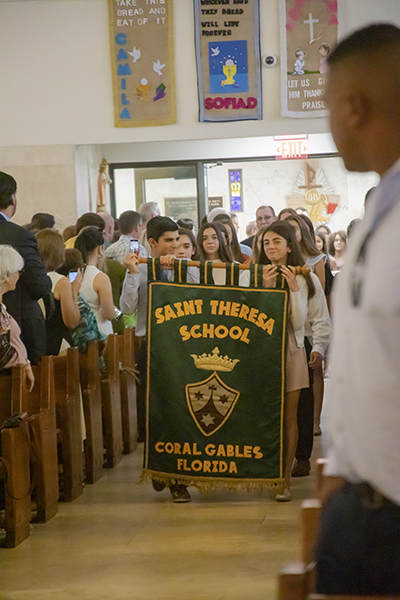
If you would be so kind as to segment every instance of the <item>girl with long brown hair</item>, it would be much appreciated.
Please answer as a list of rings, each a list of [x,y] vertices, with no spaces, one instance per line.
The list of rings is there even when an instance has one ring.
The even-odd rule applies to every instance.
[[[309,272],[302,275],[296,274],[296,267],[303,266],[304,262],[300,248],[295,236],[294,228],[286,221],[276,221],[266,228],[263,234],[259,260],[259,264],[264,264],[263,283],[265,287],[275,287],[279,266],[283,277],[287,283],[290,293],[288,331],[286,361],[286,385],[284,415],[284,466],[285,488],[282,494],[276,496],[277,501],[291,501],[290,477],[298,440],[297,415],[297,407],[300,393],[300,389],[309,387],[309,382],[306,353],[304,346],[305,325],[308,309],[308,298],[315,294],[315,287]]]

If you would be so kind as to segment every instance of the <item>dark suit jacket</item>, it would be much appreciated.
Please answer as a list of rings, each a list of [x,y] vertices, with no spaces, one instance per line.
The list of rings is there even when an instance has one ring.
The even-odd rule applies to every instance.
[[[35,364],[46,352],[46,338],[44,317],[37,301],[51,292],[51,281],[44,268],[37,246],[36,239],[32,233],[20,226],[6,220],[0,212],[0,243],[11,245],[20,253],[24,260],[24,268],[15,290],[4,294],[3,299],[8,311],[18,323],[21,329],[21,338],[27,349],[29,359]]]
[[[240,243],[249,247],[252,249],[253,239],[254,241],[254,236],[249,236],[251,237],[244,239],[246,240],[241,241]]]

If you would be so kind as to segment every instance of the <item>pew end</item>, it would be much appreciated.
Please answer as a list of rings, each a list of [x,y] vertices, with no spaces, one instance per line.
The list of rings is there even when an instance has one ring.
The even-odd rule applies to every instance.
[[[102,408],[101,397],[101,383],[99,363],[99,347],[97,341],[93,340],[89,342],[87,352],[79,354],[80,379],[82,387],[82,396],[84,412],[86,432],[86,438],[84,442],[85,458],[85,479],[86,483],[93,484],[101,478],[103,474],[104,451],[103,442]]]
[[[284,566],[279,575],[278,582],[278,600],[306,600],[308,597],[311,590],[314,589],[314,580],[315,574],[313,565],[308,565],[302,562],[293,562]]]
[[[1,431],[2,453],[0,460],[0,479],[4,480],[5,496],[5,517],[4,526],[6,534],[5,543],[6,548],[15,548],[30,536],[31,504],[30,453],[29,442],[29,432],[28,423],[24,422],[19,428],[5,429]]]
[[[316,461],[316,490],[317,498],[320,498],[322,490],[324,478],[324,474],[323,473],[324,469],[327,464],[328,460],[325,458],[318,458]]]
[[[129,370],[135,368],[135,328],[125,328],[123,334],[119,335],[117,339],[118,351],[118,361],[120,365],[120,371],[119,375],[120,379],[121,405],[122,427],[123,454],[129,454],[133,452],[137,449],[137,387],[135,378]]]
[[[79,352],[77,348],[68,348],[66,356],[53,357],[55,378],[56,412],[57,426],[60,431],[60,444],[59,461],[62,465],[63,473],[63,483],[62,500],[69,502],[73,501],[83,493],[83,450],[81,396],[79,369]]]
[[[107,344],[106,351],[104,356],[106,364],[107,374],[106,378],[102,380],[101,385],[102,410],[103,422],[103,429],[105,453],[105,466],[108,468],[113,468],[122,461],[122,450],[123,446],[122,439],[121,393],[120,392],[119,367],[117,345],[117,334],[110,334],[107,339]]]
[[[30,432],[31,448],[34,465],[35,483],[35,493],[37,504],[37,522],[48,522],[57,512],[57,505],[59,496],[58,481],[57,442],[55,396],[53,356],[44,356],[41,361],[40,365],[32,367],[35,378],[35,384],[33,389],[30,393],[26,386],[23,366],[17,366],[12,369],[12,412],[25,413],[35,418],[30,422]]]

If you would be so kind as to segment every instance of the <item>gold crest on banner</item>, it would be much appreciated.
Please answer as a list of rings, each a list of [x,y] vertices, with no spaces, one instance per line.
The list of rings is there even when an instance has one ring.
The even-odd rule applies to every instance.
[[[211,354],[204,354],[200,356],[195,355],[191,355],[198,369],[210,370],[214,371],[208,378],[200,382],[186,385],[185,390],[186,398],[190,412],[195,423],[202,433],[206,436],[212,435],[224,425],[231,414],[241,393],[231,388],[224,383],[215,371],[222,371],[228,372],[232,370],[239,361],[238,359],[231,359],[227,356],[222,357],[218,348],[216,346]]]

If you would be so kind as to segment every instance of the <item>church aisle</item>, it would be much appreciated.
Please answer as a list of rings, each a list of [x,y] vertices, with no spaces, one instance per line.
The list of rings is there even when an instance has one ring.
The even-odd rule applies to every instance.
[[[142,447],[139,451],[125,458],[117,468],[106,471],[102,479],[94,485],[85,487],[83,496],[71,504],[60,503],[57,515],[48,524],[35,524],[29,539],[16,549],[0,549],[0,600],[188,600],[273,600],[276,596],[277,574],[282,563],[299,559],[299,506],[302,499],[313,496],[314,480],[312,476],[293,480],[293,502],[285,504],[275,503],[273,492],[266,492],[262,497],[247,492],[217,491],[202,496],[196,489],[191,489],[192,504],[173,504],[168,489],[157,495],[149,484],[137,485],[141,467]]]

